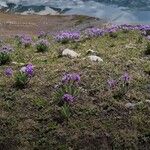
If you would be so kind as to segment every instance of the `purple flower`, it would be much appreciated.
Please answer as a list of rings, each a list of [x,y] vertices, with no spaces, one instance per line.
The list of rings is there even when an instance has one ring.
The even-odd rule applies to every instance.
[[[38,34],[38,38],[46,37],[47,35],[48,34],[43,31],[40,31]]]
[[[110,88],[114,88],[115,87],[117,83],[116,80],[110,79],[112,80],[108,80],[107,82]]]
[[[124,82],[128,83],[131,79],[131,78],[127,72],[126,72],[121,76],[123,77],[121,77]]]
[[[26,75],[30,77],[33,76],[34,72],[34,66],[32,64],[28,64],[28,65],[21,68],[20,71],[26,74],[28,74]]]
[[[80,33],[79,32],[67,31],[63,31],[59,32],[55,37],[55,39],[57,42],[61,42],[72,41],[78,40],[80,37]]]
[[[79,83],[80,81],[80,75],[76,73],[71,73],[73,74],[65,74],[62,78],[62,83],[75,82]]]
[[[104,30],[99,28],[93,27],[94,28],[90,28],[86,30],[86,35],[90,37],[95,37],[102,36],[104,34]]]
[[[48,47],[49,45],[49,44],[48,40],[42,39],[38,41],[37,41],[35,45],[38,46],[43,45]]]
[[[80,82],[80,75],[76,73],[72,73],[71,76],[71,80],[75,82]]]
[[[9,77],[11,77],[13,75],[13,71],[12,68],[9,68],[5,69],[5,75]]]
[[[150,39],[150,35],[146,37],[149,41]]]
[[[26,71],[27,75],[32,76],[34,73],[34,66],[32,64],[28,64],[26,67]]]
[[[30,36],[26,35],[22,34],[24,35],[19,35],[17,38],[21,44],[25,46],[26,47],[31,45],[32,43],[32,38]]]
[[[66,83],[70,81],[70,74],[65,74],[62,78],[62,83]]]
[[[66,102],[71,103],[73,102],[75,97],[69,94],[64,94],[65,95],[61,98]]]
[[[12,48],[10,45],[7,45],[3,46],[0,50],[0,52],[7,53],[9,53],[14,50]]]
[[[48,51],[49,45],[49,44],[48,40],[43,39],[39,39],[41,40],[38,40],[35,44],[37,51],[40,52]]]

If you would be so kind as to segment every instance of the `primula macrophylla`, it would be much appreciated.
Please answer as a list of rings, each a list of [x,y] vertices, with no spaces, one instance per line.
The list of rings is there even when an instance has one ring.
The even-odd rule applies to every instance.
[[[131,76],[126,72],[119,78],[117,79],[119,80],[116,80],[112,79],[107,81],[109,89],[114,96],[113,97],[117,98],[121,98],[123,96],[128,92],[129,88],[129,84],[131,80]]]
[[[37,41],[35,45],[38,52],[43,52],[48,51],[49,45],[49,44],[48,40],[43,39],[39,39],[41,40]]]
[[[38,34],[38,38],[43,38],[47,36],[47,33],[43,31],[40,31]]]
[[[16,38],[18,42],[18,44],[20,44],[24,46],[25,48],[29,47],[32,43],[32,39],[31,36],[23,34],[21,35],[17,35]]]
[[[66,74],[62,77],[61,81],[62,82],[58,84],[57,88],[55,88],[56,90],[56,95],[58,103],[61,102],[63,103],[65,101],[62,101],[62,97],[64,96],[68,96],[68,98],[72,96],[73,99],[72,100],[76,98],[79,94],[79,85],[81,78],[80,80],[80,75],[77,73],[69,73],[71,74]]]
[[[131,78],[127,72],[126,72],[121,76],[123,77],[121,77],[124,83],[129,83],[131,79]]]
[[[111,37],[116,38],[117,36],[117,32],[119,29],[119,27],[117,26],[110,26],[112,27],[108,28],[105,30],[107,34],[108,33],[110,36]]]
[[[70,114],[70,104],[73,103],[78,96],[80,91],[79,86],[80,79],[80,75],[76,73],[72,73],[70,74],[66,74],[62,77],[61,81],[62,82],[56,85],[58,86],[55,86],[55,91],[56,101],[59,107],[60,106],[61,108],[61,115],[67,119],[69,118]]]
[[[89,37],[96,37],[104,35],[104,30],[99,28],[93,27],[94,28],[90,28],[85,31],[85,34]]]
[[[9,53],[13,51],[13,48],[9,45],[5,45],[1,47],[0,52],[7,53]]]
[[[87,37],[97,37],[102,36],[108,34],[112,37],[115,37],[113,38],[117,37],[117,32],[121,30],[126,31],[124,32],[129,31],[136,30],[141,31],[142,35],[146,36],[150,35],[150,25],[134,25],[125,24],[121,25],[113,25],[107,28],[99,28],[95,27],[89,28],[85,30],[85,33]]]
[[[74,102],[74,99],[75,97],[69,94],[64,94],[62,98],[63,100],[64,101],[68,103],[70,103]]]
[[[109,88],[115,88],[116,84],[117,86],[117,81],[113,79],[111,79],[107,81]]]
[[[14,78],[15,82],[15,86],[19,88],[24,88],[29,82],[33,76],[34,74],[34,66],[31,64],[29,64],[25,66],[20,69],[19,71],[15,72],[14,72],[12,68],[8,67],[10,68],[6,68],[4,72],[7,77],[11,77]]]
[[[62,31],[56,35],[55,38],[56,41],[59,42],[65,43],[71,41],[75,41],[80,39],[80,33],[79,32],[67,31]]]
[[[34,75],[34,66],[32,64],[28,64],[28,65],[21,68],[20,71],[20,72],[24,73],[28,76],[30,77]]]
[[[20,88],[26,87],[24,86],[27,85],[29,82],[31,78],[34,74],[34,66],[31,64],[29,64],[21,68],[19,72],[17,74],[16,72],[15,79],[15,85]]]
[[[3,65],[11,61],[10,54],[13,50],[13,48],[9,45],[5,45],[1,47],[0,50],[0,65]]]
[[[66,83],[73,82],[79,83],[80,81],[80,75],[76,73],[73,73],[69,74],[65,74],[62,78],[62,83]]]
[[[13,75],[13,69],[11,68],[6,68],[5,71],[5,75],[8,77],[12,77]]]

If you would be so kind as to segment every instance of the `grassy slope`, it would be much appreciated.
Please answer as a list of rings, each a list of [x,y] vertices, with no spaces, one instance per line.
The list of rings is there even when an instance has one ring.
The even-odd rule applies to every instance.
[[[6,42],[11,43],[16,49],[12,57],[13,61],[24,63],[33,63],[36,67],[36,72],[35,76],[31,81],[28,87],[22,90],[17,90],[12,86],[14,82],[10,79],[7,79],[3,74],[4,69],[8,66],[0,66],[0,86],[1,90],[0,95],[0,126],[1,130],[0,137],[0,149],[8,150],[9,149],[29,150],[35,149],[42,150],[53,150],[57,149],[64,150],[107,150],[111,149],[118,150],[132,150],[137,149],[144,150],[148,150],[150,146],[150,107],[148,103],[145,103],[145,100],[149,99],[149,79],[150,63],[148,57],[144,56],[144,52],[146,45],[146,41],[143,37],[142,43],[138,42],[139,37],[139,33],[135,31],[131,31],[128,33],[119,32],[117,38],[112,38],[108,36],[92,39],[80,42],[63,45],[53,42],[50,38],[51,45],[48,53],[37,53],[34,47],[28,49],[18,48],[12,39],[7,40]],[[62,121],[59,114],[58,107],[53,103],[54,99],[53,96],[54,86],[60,79],[64,72],[80,72],[82,77],[81,87],[84,89],[77,100],[72,106],[73,114],[69,121]],[[109,93],[106,88],[107,80],[109,77],[118,78],[127,70],[132,77],[130,89],[126,95],[120,99],[114,99]],[[82,54],[82,58],[72,59],[60,57],[59,59],[57,50],[62,46],[73,49]],[[83,59],[86,55],[87,49],[94,49],[99,52],[104,61],[103,63],[92,63]],[[131,102],[135,103],[139,102],[143,102],[132,110],[125,107],[126,102]],[[14,69],[19,69],[18,65],[9,64]]]

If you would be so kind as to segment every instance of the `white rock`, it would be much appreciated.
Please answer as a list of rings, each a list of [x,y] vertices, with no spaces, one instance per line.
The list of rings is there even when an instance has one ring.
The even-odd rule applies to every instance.
[[[89,58],[89,59],[94,62],[103,62],[103,59],[98,56],[92,55],[87,57]]]
[[[137,105],[133,103],[127,103],[126,102],[125,107],[132,109]]]
[[[150,104],[150,100],[145,100],[145,102]]]
[[[95,54],[96,52],[94,50],[90,49],[87,51],[87,54]]]
[[[69,49],[65,49],[64,51],[63,49],[62,56],[66,56],[70,58],[76,58],[80,56],[80,54],[79,54],[74,51]]]
[[[26,64],[24,63],[12,62],[12,64],[17,65],[21,65],[22,66]]]

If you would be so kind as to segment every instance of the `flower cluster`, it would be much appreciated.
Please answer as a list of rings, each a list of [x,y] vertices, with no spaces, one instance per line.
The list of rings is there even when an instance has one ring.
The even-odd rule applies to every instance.
[[[121,77],[122,81],[126,84],[128,84],[130,82],[131,78],[127,72],[125,72]]]
[[[62,31],[56,35],[55,38],[56,41],[59,42],[65,43],[71,41],[75,41],[80,39],[80,33],[78,32],[66,31]]]
[[[38,38],[43,38],[47,36],[47,33],[43,31],[40,31],[38,34]]]
[[[117,37],[117,34],[116,34],[119,29],[120,28],[116,25],[112,25],[112,26],[106,29],[105,28],[105,33],[111,35],[109,36],[114,38]]]
[[[18,42],[18,44],[20,44],[24,46],[25,48],[29,47],[32,43],[32,39],[31,36],[23,34],[21,35],[17,35],[16,38]]]
[[[103,36],[108,34],[109,35],[112,37],[117,37],[117,32],[119,31],[123,31],[125,32],[135,30],[141,31],[141,32],[144,36],[149,36],[150,34],[150,25],[136,25],[125,24],[121,25],[112,25],[108,27],[104,28],[92,27],[93,28],[88,28],[82,33],[84,34],[86,38],[99,37]],[[63,31],[60,32],[54,37],[57,42],[67,43],[69,41],[75,41],[80,39],[81,37],[81,33],[79,32]],[[150,37],[146,37],[148,38]]]
[[[119,30],[119,26],[117,25],[112,25],[104,30],[106,30],[106,32],[110,33],[117,32]]]
[[[70,103],[68,102],[72,102],[74,101],[76,96],[78,95],[75,95],[79,92],[77,92],[78,86],[79,85],[81,78],[80,80],[80,75],[77,73],[71,73],[63,75],[62,79],[61,80],[61,86],[59,87],[64,88],[64,94],[63,92],[61,97],[63,101],[64,99],[64,101]]]
[[[79,83],[80,81],[80,75],[76,73],[73,73],[69,74],[65,74],[62,78],[62,83],[66,83],[73,82]]]
[[[19,72],[18,72],[14,74],[14,72],[12,68],[6,68],[4,72],[7,77],[13,77],[15,81],[15,85],[20,88],[26,87],[24,86],[27,85],[27,82],[28,84],[31,78],[34,74],[34,66],[31,64],[29,64],[25,66],[20,69]]]
[[[94,28],[90,28],[85,31],[85,34],[89,37],[96,37],[104,35],[104,30],[99,28],[93,27]]]
[[[64,101],[68,103],[73,102],[75,97],[69,94],[64,94],[62,98],[63,100]]]
[[[119,97],[125,95],[127,93],[129,86],[129,84],[131,80],[131,76],[126,72],[117,80],[111,79],[107,81],[108,86],[112,93],[113,91],[115,93],[115,97]]]
[[[111,79],[107,81],[109,88],[115,88],[115,87],[117,84],[116,80],[112,79]]]
[[[79,87],[80,79],[80,75],[76,73],[69,73],[71,74],[67,74],[63,75],[62,80],[61,78],[61,83],[58,85],[55,93],[58,106],[62,107],[61,108],[61,114],[66,118],[68,118],[70,115],[70,104],[73,103],[79,94]]]
[[[9,53],[13,51],[13,48],[9,45],[5,45],[1,47],[0,52],[3,53],[1,52],[5,53]]]
[[[49,42],[48,41],[44,39],[39,39],[41,40],[37,41],[35,45],[38,52],[41,52],[48,51],[49,46]]]
[[[4,45],[6,46],[2,46],[0,49],[0,65],[3,65],[11,61],[10,54],[11,51],[12,53],[13,49],[10,45]]]
[[[77,86],[79,84],[80,80],[80,75],[76,73],[72,73],[70,74],[66,74],[62,77],[62,81],[61,79],[63,85],[66,86],[67,85],[69,89],[70,87],[73,88],[72,90],[74,90],[74,88],[78,88],[74,86]],[[74,93],[68,90],[67,90],[65,94],[64,94],[62,98],[64,101],[70,103],[68,102],[73,102],[75,98],[75,96],[73,96]],[[71,92],[71,94],[67,94],[70,92]]]
[[[13,69],[12,68],[8,68],[5,70],[5,74],[8,78],[9,77],[13,76]]]
[[[25,74],[29,77],[33,76],[34,74],[34,66],[31,64],[29,64],[25,66],[20,69],[20,72]]]

